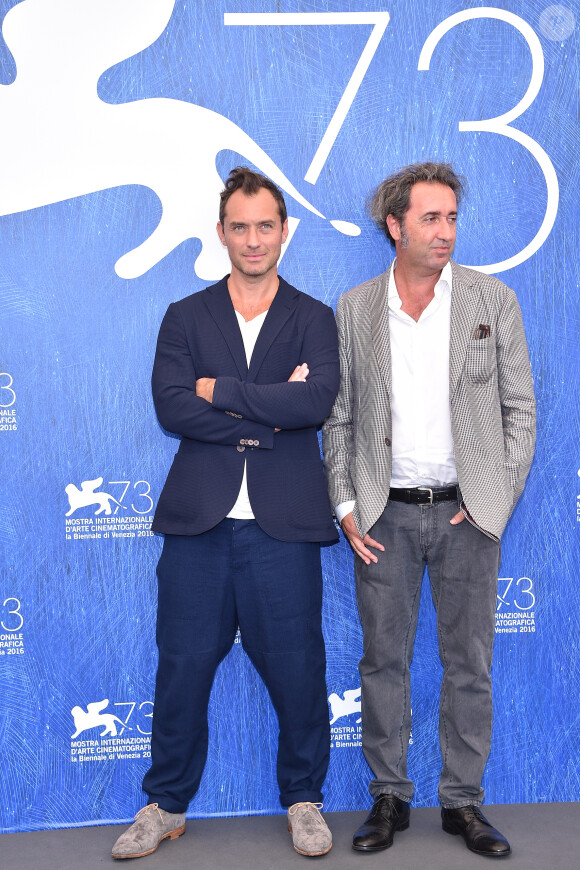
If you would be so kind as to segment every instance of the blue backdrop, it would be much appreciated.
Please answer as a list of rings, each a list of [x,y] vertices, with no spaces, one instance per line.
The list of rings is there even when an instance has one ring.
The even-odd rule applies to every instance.
[[[286,190],[293,233],[279,269],[289,282],[334,306],[346,289],[384,270],[392,253],[365,213],[365,200],[374,186],[395,167],[422,159],[450,160],[470,181],[458,228],[457,261],[495,273],[516,290],[523,310],[538,397],[539,441],[527,488],[505,532],[498,596],[494,674],[495,730],[485,781],[489,803],[580,800],[578,557],[576,545],[580,519],[577,382],[578,362],[578,5],[512,0],[485,9],[471,0],[334,0],[218,0],[214,3],[158,0],[1,0],[0,85],[0,447],[0,742],[2,746],[0,829],[14,831],[129,819],[142,804],[141,778],[148,765],[154,673],[155,566],[162,540],[149,532],[152,511],[178,443],[156,421],[148,385],[157,331],[167,304],[205,286],[228,270],[215,236],[220,179],[237,163],[252,163]],[[191,815],[279,812],[275,776],[275,715],[259,680],[237,643],[220,669],[212,697],[210,754],[200,790],[190,808]],[[360,748],[358,661],[362,642],[354,599],[351,553],[344,542],[323,552],[329,705],[334,740],[324,808],[337,811],[367,806],[369,773]],[[426,584],[413,666],[411,774],[417,782],[416,805],[434,804],[440,763],[437,736],[439,664],[433,610]]]

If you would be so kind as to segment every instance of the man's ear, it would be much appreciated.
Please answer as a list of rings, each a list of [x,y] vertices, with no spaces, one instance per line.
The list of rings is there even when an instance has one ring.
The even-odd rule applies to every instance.
[[[220,221],[217,222],[216,228],[218,236],[223,246],[225,247],[227,243],[226,242],[225,235],[223,229],[223,227]]]
[[[282,243],[283,245],[286,241],[288,234],[288,220],[286,219],[283,224],[282,227]]]
[[[386,219],[386,224],[389,231],[392,237],[396,241],[401,241],[401,228],[399,220],[395,218],[392,214],[389,214]]]

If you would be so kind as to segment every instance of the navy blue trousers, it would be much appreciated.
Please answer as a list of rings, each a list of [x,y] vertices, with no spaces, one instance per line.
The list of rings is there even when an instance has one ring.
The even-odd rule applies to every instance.
[[[328,766],[330,739],[325,670],[325,652],[321,624],[322,579],[319,544],[282,542],[266,535],[255,521],[226,519],[205,534],[194,536],[166,536],[157,570],[158,582],[157,642],[159,653],[151,745],[152,765],[142,782],[149,799],[170,813],[185,812],[199,785],[207,755],[208,737],[207,709],[216,669],[231,647],[239,624],[243,647],[267,687],[279,721],[277,772],[281,804],[286,807],[300,801],[322,801],[321,789]]]

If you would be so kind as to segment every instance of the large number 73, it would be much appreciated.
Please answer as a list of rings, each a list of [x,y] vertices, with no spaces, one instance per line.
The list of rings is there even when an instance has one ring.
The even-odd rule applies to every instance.
[[[513,604],[519,611],[530,611],[535,605],[536,599],[533,589],[533,581],[527,577],[520,577],[514,585],[514,577],[508,577],[504,578],[498,578],[498,590],[496,610],[500,611],[503,604],[509,607]],[[508,600],[508,593],[512,592],[512,601]]]
[[[531,257],[546,240],[554,224],[558,209],[559,189],[556,173],[549,157],[537,142],[519,130],[511,127],[511,123],[528,109],[538,95],[544,76],[544,56],[538,36],[525,21],[511,12],[490,7],[482,7],[462,11],[448,17],[433,30],[425,42],[420,54],[418,70],[428,70],[433,52],[443,36],[454,27],[469,20],[480,18],[498,19],[511,25],[521,33],[529,46],[532,58],[532,74],[530,83],[524,96],[516,106],[508,112],[491,119],[475,121],[460,121],[458,127],[461,132],[476,131],[492,133],[513,139],[529,151],[540,166],[547,185],[547,205],[543,221],[536,235],[526,247],[514,256],[497,263],[471,267],[487,273],[497,273],[513,268]],[[372,31],[306,173],[305,180],[313,184],[317,181],[390,20],[388,11],[371,12],[265,13],[224,13],[224,25],[264,26],[343,25],[374,25]]]

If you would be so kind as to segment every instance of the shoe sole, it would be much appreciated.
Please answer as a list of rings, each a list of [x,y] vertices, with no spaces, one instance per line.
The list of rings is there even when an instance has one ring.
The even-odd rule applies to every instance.
[[[496,851],[485,851],[476,849],[470,846],[464,838],[467,848],[474,853],[486,857],[493,857],[497,858],[508,857],[511,853],[511,848],[507,851],[498,852]],[[442,823],[442,827],[443,831],[451,835],[457,836],[458,835],[463,836],[462,832]]]
[[[356,851],[367,852],[374,852],[383,851],[389,848],[394,844],[392,839],[391,842],[386,845],[376,846],[364,846],[352,844],[352,849]],[[409,828],[410,822],[408,821],[403,823],[397,827],[393,830],[393,834],[400,831],[403,831]]]
[[[185,823],[184,825],[165,834],[160,838],[155,846],[151,849],[137,853],[123,854],[112,854],[113,859],[124,859],[144,857],[145,856],[154,853],[157,849],[160,843],[165,839],[169,839],[171,840],[176,839],[185,833]]]
[[[304,856],[311,857],[317,857],[322,856],[329,853],[332,848],[332,842],[328,847],[328,848],[322,851],[312,852],[305,851],[300,849],[295,845],[293,846],[295,851],[300,854]]]

